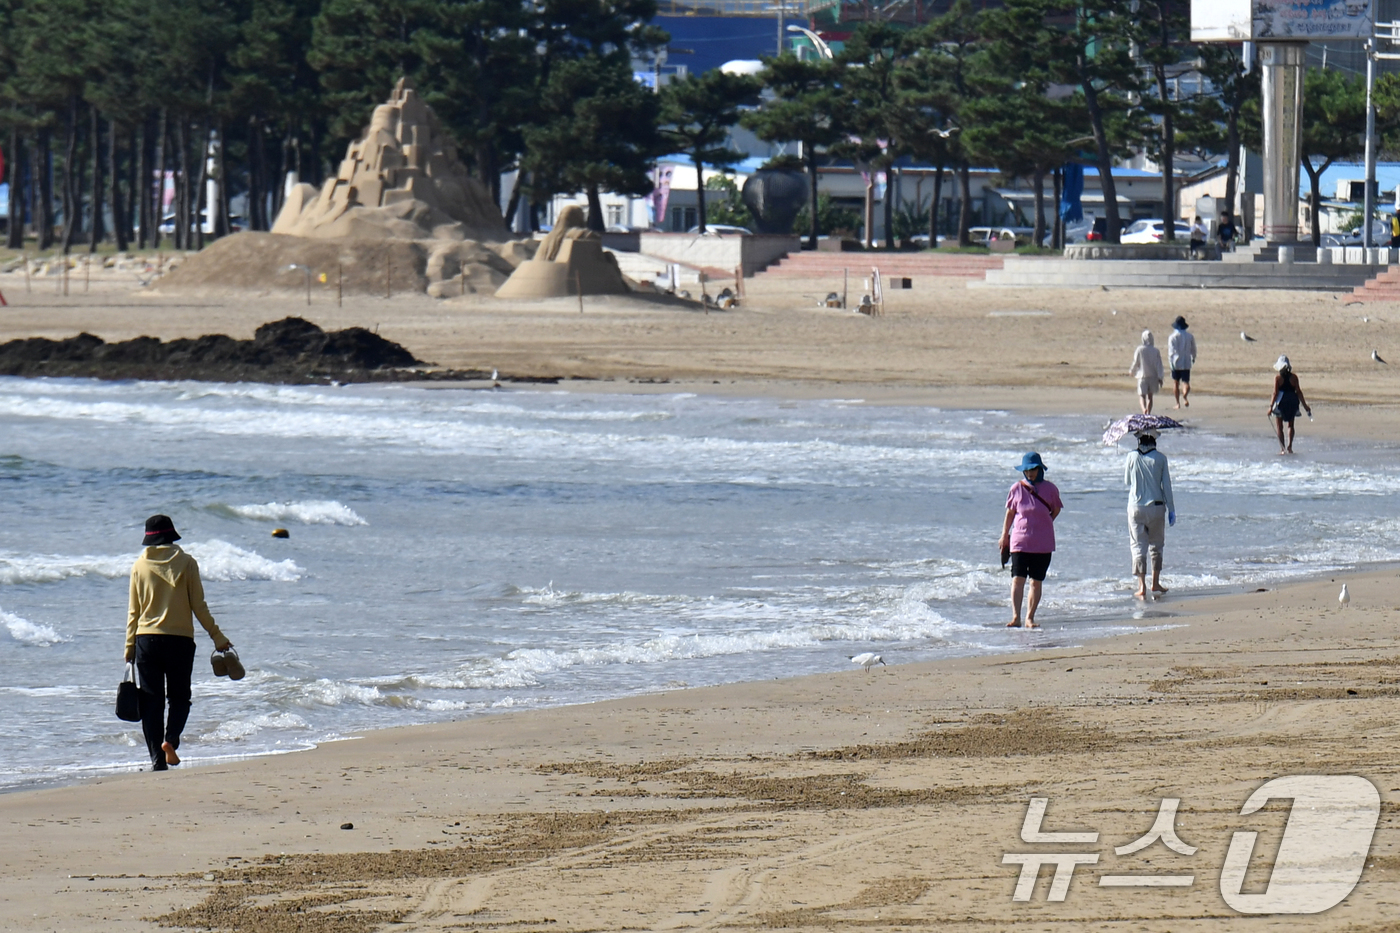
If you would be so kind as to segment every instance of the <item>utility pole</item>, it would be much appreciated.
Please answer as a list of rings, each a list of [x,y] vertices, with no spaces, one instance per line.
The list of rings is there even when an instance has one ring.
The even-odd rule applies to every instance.
[[[1367,40],[1364,46],[1366,57],[1366,111],[1364,209],[1363,236],[1363,247],[1368,250],[1374,247],[1373,219],[1375,210],[1376,159],[1375,116],[1373,93],[1375,82],[1376,56],[1376,41],[1374,37]]]

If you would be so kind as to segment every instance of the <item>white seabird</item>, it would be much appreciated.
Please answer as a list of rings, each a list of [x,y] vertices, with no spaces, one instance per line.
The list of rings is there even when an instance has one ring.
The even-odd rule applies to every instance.
[[[868,674],[873,666],[877,664],[888,666],[879,654],[871,652],[868,652],[849,657],[854,664],[860,665]]]

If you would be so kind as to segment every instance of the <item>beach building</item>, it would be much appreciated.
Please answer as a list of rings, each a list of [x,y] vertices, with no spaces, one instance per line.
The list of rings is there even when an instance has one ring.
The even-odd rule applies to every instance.
[[[1320,202],[1318,206],[1319,228],[1322,234],[1347,235],[1360,226],[1363,207],[1366,171],[1364,163],[1358,161],[1334,162],[1322,172],[1319,181]],[[1241,164],[1236,201],[1232,209],[1241,226],[1259,236],[1263,212],[1263,196],[1261,192],[1261,164],[1257,155],[1249,153]],[[1226,196],[1227,170],[1223,161],[1186,180],[1179,192],[1177,217],[1189,220],[1196,211],[1198,199],[1209,197],[1221,202]],[[1377,162],[1376,173],[1376,202],[1378,211],[1383,215],[1393,214],[1400,205],[1400,161]],[[1312,207],[1310,203],[1311,182],[1305,169],[1300,171],[1299,236],[1305,238],[1311,235]],[[1389,238],[1388,229],[1383,236]]]

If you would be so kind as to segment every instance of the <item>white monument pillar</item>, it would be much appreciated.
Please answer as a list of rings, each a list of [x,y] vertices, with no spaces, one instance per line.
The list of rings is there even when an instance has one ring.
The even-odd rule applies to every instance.
[[[1264,237],[1269,243],[1295,243],[1299,238],[1299,190],[1301,153],[1305,44],[1296,42],[1266,42],[1259,43],[1259,59],[1262,70]]]

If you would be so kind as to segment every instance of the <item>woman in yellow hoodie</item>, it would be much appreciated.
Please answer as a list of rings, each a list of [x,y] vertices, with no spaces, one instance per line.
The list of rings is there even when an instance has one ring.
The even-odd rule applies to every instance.
[[[164,770],[180,761],[177,752],[191,706],[191,679],[195,649],[193,618],[197,618],[220,652],[232,646],[216,624],[206,602],[197,562],[173,542],[181,539],[168,515],[154,515],[146,520],[142,554],[132,566],[125,657],[136,664],[140,689],[139,702],[143,731],[154,770]],[[170,704],[168,722],[164,714],[167,697]]]

